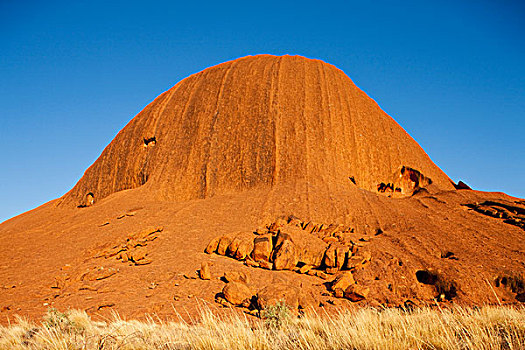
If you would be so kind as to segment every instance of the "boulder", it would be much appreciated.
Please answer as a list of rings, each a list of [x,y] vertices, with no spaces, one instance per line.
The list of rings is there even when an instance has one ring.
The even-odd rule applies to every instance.
[[[251,267],[259,267],[260,265],[260,264],[254,261],[250,258],[248,257],[245,261],[245,265]]]
[[[331,268],[326,268],[325,272],[332,275],[336,274],[339,270],[337,267],[333,267]]]
[[[290,216],[288,221],[288,225],[292,226],[301,227],[302,223],[302,222],[299,218],[292,216]]]
[[[333,224],[329,224],[331,225],[325,226],[316,234],[320,237],[318,238],[324,238],[332,236],[334,233],[338,232],[339,228],[340,230],[339,225]]]
[[[259,267],[260,267],[264,269],[272,270],[273,268],[273,263],[266,261],[263,260],[259,262]]]
[[[364,252],[358,251],[357,255],[353,256],[348,259],[347,260],[345,264],[345,268],[351,270],[363,268],[370,262],[371,258],[371,253],[368,251],[362,251]]]
[[[313,229],[312,232],[313,233],[317,233],[327,226],[323,224],[316,224]]]
[[[337,245],[334,243],[332,243],[325,252],[324,258],[323,262],[325,266],[329,268],[334,267],[337,265],[336,256],[336,251]]]
[[[231,237],[227,236],[222,236],[219,241],[217,249],[217,254],[222,255],[226,255],[227,250],[232,241]]]
[[[303,230],[307,232],[308,233],[312,233],[316,225],[316,224],[312,222],[308,222],[303,225]]]
[[[226,300],[232,304],[236,306],[242,306],[247,307],[251,304],[251,299],[253,295],[250,289],[245,283],[237,282],[230,282],[225,285],[222,292]]]
[[[325,243],[329,245],[335,243],[337,243],[339,241],[338,238],[330,236],[329,237],[325,237],[322,239]]]
[[[255,236],[256,235],[262,235],[267,234],[269,233],[268,228],[264,227],[260,227],[258,228],[254,231]]]
[[[280,231],[275,237],[275,249],[276,249],[281,245],[282,245],[284,241],[288,240],[292,241],[292,236],[287,233],[283,231]]]
[[[273,247],[272,242],[272,236],[273,235],[269,234],[259,236],[254,239],[254,247],[251,255],[254,261],[261,263],[262,262],[269,262]]]
[[[242,233],[236,233],[238,234],[234,234],[230,243],[226,251],[226,255],[232,257],[234,257],[234,255],[242,240]]]
[[[320,267],[322,263],[325,250],[326,250],[327,244],[320,239],[315,235],[306,232],[299,227],[288,225],[281,229],[281,233],[285,233],[294,244],[295,246],[297,257],[297,264],[299,262],[315,267]]]
[[[358,236],[353,233],[349,232],[339,232],[341,233],[337,233],[336,238],[337,238],[339,243],[344,245],[346,246],[350,246],[354,243],[353,242],[358,240]]]
[[[354,284],[352,285],[351,285],[346,289],[344,293],[344,297],[354,302],[356,302],[367,298],[370,289],[368,287],[360,285]]]
[[[134,249],[131,253],[131,259],[129,260],[133,260],[135,262],[137,262],[146,258],[147,252],[146,248],[144,247],[139,247],[141,248]]]
[[[297,262],[297,258],[296,249],[294,244],[290,238],[289,235],[280,233],[277,238],[277,242],[276,247],[273,253],[273,266],[275,270],[292,270],[296,266]],[[283,239],[282,236],[288,236]]]
[[[318,270],[315,273],[316,276],[325,280],[327,280],[331,277],[326,273],[322,271]]]
[[[247,275],[243,272],[239,271],[229,271],[224,273],[223,278],[227,282],[232,282],[249,283],[249,279]]]
[[[350,257],[346,262],[344,268],[350,270],[356,270],[361,268],[364,266],[363,261],[364,260],[360,257]]]
[[[347,290],[350,286],[355,284],[355,279],[354,281],[353,274],[349,271],[343,271],[345,272],[341,272],[336,276],[331,285],[331,288],[334,292],[336,289],[340,289],[343,291]]]
[[[211,274],[209,264],[208,262],[203,262],[199,271],[199,277],[203,280],[210,280],[211,278]]]
[[[304,265],[299,268],[299,273],[304,274],[308,273],[312,268],[312,265]]]
[[[348,249],[349,248],[341,245],[337,245],[339,246],[336,246],[336,266],[338,270],[341,270],[344,265],[344,264],[346,261]]]
[[[320,267],[322,264],[323,256],[326,245],[323,241],[323,246],[311,246],[307,248],[303,249],[297,245],[298,255],[298,261],[316,268]]]
[[[205,253],[210,254],[214,253],[217,250],[219,243],[221,237],[216,237],[212,239],[207,246],[204,251]]]
[[[129,252],[124,251],[120,252],[117,256],[117,260],[118,259],[122,260],[122,262],[126,262],[130,259],[128,257],[128,253]]]
[[[254,248],[254,241],[253,236],[249,238],[251,239],[243,239],[241,243],[239,245],[234,255],[234,258],[238,260],[243,260],[247,258],[253,250]]]
[[[253,233],[249,232],[243,232],[236,234],[232,241],[228,247],[227,251],[227,255],[236,259],[241,260],[245,259],[248,254],[253,250],[253,243],[254,237]],[[241,249],[239,252],[239,247]]]
[[[144,258],[146,259],[142,259],[135,262],[135,265],[146,265],[152,263],[152,260],[150,259]]]

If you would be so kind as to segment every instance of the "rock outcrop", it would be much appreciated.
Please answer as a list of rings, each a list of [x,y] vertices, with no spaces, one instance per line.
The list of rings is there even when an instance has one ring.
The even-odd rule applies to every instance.
[[[328,224],[318,224],[311,222],[305,222],[293,216],[287,218],[280,218],[264,227],[257,228],[253,233],[240,232],[240,233],[213,238],[203,251],[209,254],[216,253],[220,255],[227,255],[240,261],[244,261],[247,266],[275,270],[292,270],[301,274],[309,274],[327,280],[332,280],[332,290],[337,297],[347,297],[351,300],[356,301],[365,299],[369,291],[363,285],[354,291],[354,282],[352,271],[364,268],[372,258],[370,252],[364,249],[363,236],[353,232],[353,228],[342,225]],[[224,275],[223,279],[227,282],[247,283],[247,275],[237,272],[229,272]],[[254,242],[244,246],[253,248],[251,252],[247,250],[240,255],[235,254],[242,242]],[[268,292],[262,292],[261,306],[267,304],[264,300],[268,299]],[[230,300],[226,297],[229,302],[238,306],[238,299]],[[266,288],[275,292],[276,286]],[[286,294],[281,284],[282,296]],[[289,293],[295,293],[292,288]]]

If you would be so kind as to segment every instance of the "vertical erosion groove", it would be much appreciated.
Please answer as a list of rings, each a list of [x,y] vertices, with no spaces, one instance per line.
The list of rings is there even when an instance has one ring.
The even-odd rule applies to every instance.
[[[344,123],[337,125],[334,121],[334,112],[332,109],[332,103],[329,95],[327,95],[328,113],[327,123],[325,123],[322,117],[320,122],[323,132],[324,150],[323,159],[329,159],[331,164],[330,170],[337,176],[339,176],[340,168],[347,169],[348,165],[346,164],[338,164],[338,161],[344,162],[348,160],[343,152],[346,150],[346,130]],[[336,203],[333,197],[332,191],[330,186],[332,182],[323,180],[326,191],[328,195],[333,212],[337,212]],[[339,103],[340,95],[342,90],[339,88],[338,83],[337,75],[332,79],[331,79],[337,88],[335,96]],[[339,132],[343,141],[341,145],[334,144],[334,139],[332,136],[334,132]],[[328,73],[324,64],[320,63],[318,69],[325,80],[328,74]],[[343,122],[346,118],[345,111],[341,109],[341,105],[339,104],[335,110],[340,116]]]
[[[309,114],[306,108],[306,103],[307,89],[310,88],[306,83],[307,65],[310,63],[304,60],[302,64],[302,84],[303,86],[302,91],[303,97],[301,109],[301,119],[304,120],[305,153],[306,157],[305,166],[306,175],[305,173],[306,181],[305,185],[306,205],[306,209],[308,214],[310,214],[309,202],[310,194],[310,189],[309,187],[311,182],[310,175],[311,158],[310,149],[310,142],[309,135],[311,127],[311,122],[309,118]]]
[[[279,57],[277,68],[276,79],[276,84],[272,84],[272,89],[271,94],[272,98],[271,103],[271,109],[274,114],[273,118],[274,120],[273,138],[274,140],[274,159],[272,179],[272,186],[278,185],[280,170],[280,129],[281,117],[279,107],[279,91],[281,75],[282,63],[283,58]]]
[[[218,117],[220,113],[220,105],[225,83],[233,67],[235,66],[236,62],[232,62],[229,66],[225,71],[221,80],[220,86],[218,91],[215,106],[215,111],[212,118],[207,136],[204,140],[203,150],[204,154],[203,167],[203,182],[202,184],[203,188],[201,192],[201,198],[208,198],[208,192],[210,189],[210,177],[209,170],[210,156],[215,129],[215,125]]]
[[[187,199],[198,198],[201,191],[201,185],[199,176],[195,174],[196,170],[192,167],[196,153],[201,148],[196,143],[198,136],[199,123],[198,116],[195,110],[198,108],[200,101],[195,101],[197,93],[199,92],[201,86],[205,86],[207,82],[206,76],[209,76],[209,71],[204,71],[197,74],[195,84],[192,85],[182,113],[180,119],[179,131],[180,133],[180,141],[184,147],[178,147],[176,157],[178,165],[176,169],[165,169],[169,172],[175,170],[176,174],[175,181],[178,182],[176,191],[182,198]],[[173,190],[170,188],[166,190],[170,196]],[[170,167],[174,164],[170,162]]]

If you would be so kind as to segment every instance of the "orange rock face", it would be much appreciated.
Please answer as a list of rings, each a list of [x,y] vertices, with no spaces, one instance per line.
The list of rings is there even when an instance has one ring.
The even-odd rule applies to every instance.
[[[403,169],[415,169],[442,189],[454,189],[453,184],[407,133],[340,70],[321,61],[295,56],[278,57],[262,55],[243,58],[212,67],[185,79],[158,97],[131,121],[117,136],[77,184],[63,199],[63,205],[90,205],[118,191],[147,186],[149,195],[162,200],[185,200],[208,197],[219,194],[285,185],[296,186],[303,182],[313,186],[350,186],[351,180],[360,188],[377,191],[381,183],[399,182],[399,194],[404,194],[420,181],[416,176],[399,179],[393,177]]]

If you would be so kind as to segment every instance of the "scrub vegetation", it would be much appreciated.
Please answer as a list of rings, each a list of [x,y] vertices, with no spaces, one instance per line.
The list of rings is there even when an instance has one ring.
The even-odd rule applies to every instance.
[[[0,349],[525,349],[525,308],[497,307],[434,309],[427,308],[414,310],[390,309],[362,309],[351,311],[346,310],[334,315],[311,315],[293,316],[283,304],[274,308],[261,313],[266,319],[258,319],[235,312],[219,316],[208,310],[202,311],[199,318],[193,322],[176,321],[170,322],[150,319],[146,321],[126,321],[116,315],[106,322],[93,321],[84,311],[70,310],[63,313],[51,308],[38,325],[18,317],[15,323],[0,328]]]

